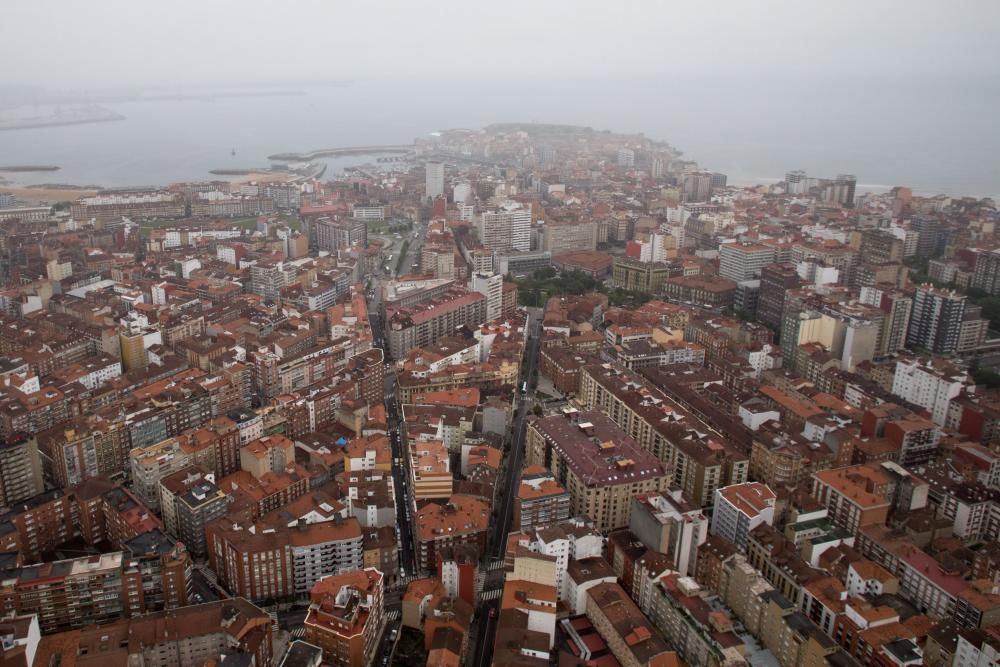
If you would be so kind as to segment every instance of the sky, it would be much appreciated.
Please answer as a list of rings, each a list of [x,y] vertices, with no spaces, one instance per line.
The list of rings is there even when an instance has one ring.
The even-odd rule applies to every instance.
[[[454,91],[471,77],[479,81],[533,79],[675,76],[680,80],[724,83],[727,76],[860,78],[865,77],[987,77],[993,86],[1000,66],[1000,42],[994,35],[1000,19],[1000,3],[995,0],[840,0],[836,2],[720,0],[712,2],[665,0],[483,2],[478,0],[348,2],[341,0],[171,0],[164,2],[122,0],[3,0],[0,24],[0,83],[69,89],[135,85],[169,85],[232,82],[300,82],[367,77],[436,81]]]

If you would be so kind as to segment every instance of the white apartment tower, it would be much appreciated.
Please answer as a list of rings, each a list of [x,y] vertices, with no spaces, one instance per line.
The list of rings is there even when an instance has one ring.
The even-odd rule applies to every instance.
[[[756,279],[760,278],[761,272],[764,267],[776,261],[776,252],[774,248],[769,246],[738,243],[725,243],[719,246],[719,256],[720,262],[719,275],[737,282]]]
[[[440,162],[427,162],[425,166],[425,198],[433,199],[444,194],[444,164]]]
[[[484,212],[480,215],[479,234],[481,243],[487,248],[497,251],[529,251],[531,247],[531,210],[509,201],[496,211]]]
[[[474,273],[470,281],[470,289],[483,294],[486,298],[486,321],[493,321],[499,318],[502,313],[503,283],[503,276],[496,274],[492,275],[480,273]]]

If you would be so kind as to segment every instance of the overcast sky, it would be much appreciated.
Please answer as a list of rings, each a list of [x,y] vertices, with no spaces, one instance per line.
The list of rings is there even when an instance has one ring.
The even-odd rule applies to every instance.
[[[466,1],[228,0],[3,0],[0,4],[0,84],[33,84],[54,87],[101,87],[106,85],[271,80],[347,79],[370,75],[438,80],[455,92],[465,76],[502,79],[600,75],[638,76],[678,74],[693,78],[731,74],[923,75],[957,74],[994,76],[1000,69],[1000,43],[995,32],[1000,20],[998,0],[838,0],[832,3],[803,0],[675,1]]]

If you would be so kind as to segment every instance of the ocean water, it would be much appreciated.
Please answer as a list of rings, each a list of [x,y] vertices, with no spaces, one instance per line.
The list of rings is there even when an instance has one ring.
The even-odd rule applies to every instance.
[[[624,132],[638,132],[669,142],[706,168],[726,173],[734,184],[778,181],[787,170],[802,169],[815,176],[855,173],[864,190],[906,185],[923,194],[994,196],[1000,195],[1000,133],[995,130],[996,109],[1000,106],[998,82],[948,79],[879,80],[876,75],[862,80],[847,78],[812,79],[696,77],[687,78],[591,80],[454,80],[446,77],[434,82],[374,80],[356,81],[346,87],[290,86],[303,95],[115,103],[103,105],[127,117],[124,121],[0,132],[0,164],[52,164],[62,167],[58,172],[4,175],[13,182],[113,186],[160,185],[171,181],[209,179],[209,169],[264,167],[270,154],[341,146],[404,143],[446,127],[480,127],[493,122],[526,121],[578,124]],[[328,161],[333,171],[357,161],[356,157]]]

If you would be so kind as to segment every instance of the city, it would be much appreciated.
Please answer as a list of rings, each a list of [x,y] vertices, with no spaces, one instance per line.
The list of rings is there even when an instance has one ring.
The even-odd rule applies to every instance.
[[[0,667],[1000,667],[1000,134],[995,128],[1000,98],[1000,3],[986,1],[678,2],[387,0],[377,3],[328,2],[7,0],[0,15],[0,471]]]
[[[142,189],[109,189],[57,204],[27,203],[2,189],[0,467],[3,664],[368,665],[849,665],[988,664],[1000,647],[1000,343],[998,210],[989,198],[921,197],[905,187],[862,193],[852,175],[814,177],[796,169],[771,185],[734,186],[662,142],[583,127],[516,123],[441,132],[384,161],[376,148],[338,176],[311,169]]]

